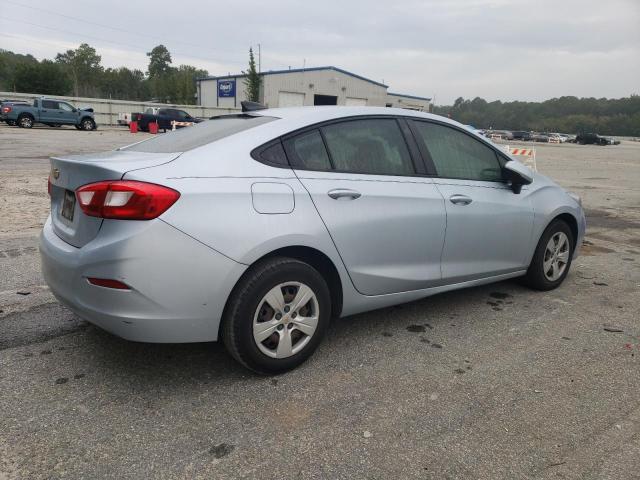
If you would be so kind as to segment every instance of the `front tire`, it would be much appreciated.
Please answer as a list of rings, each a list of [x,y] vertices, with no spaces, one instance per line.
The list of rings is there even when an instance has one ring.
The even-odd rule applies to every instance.
[[[87,131],[95,130],[96,128],[95,122],[92,119],[88,118],[84,118],[80,123],[80,129]]]
[[[567,223],[557,218],[546,228],[538,243],[532,260],[526,275],[523,279],[523,283],[534,289],[544,291],[555,289],[563,282],[567,275],[570,267],[575,247],[575,241],[572,230]]]
[[[245,367],[259,374],[277,374],[297,367],[310,357],[321,341],[328,327],[331,316],[331,304],[328,286],[320,273],[308,264],[291,258],[277,257],[258,263],[247,271],[232,293],[224,315],[221,332],[224,343],[230,354]]]

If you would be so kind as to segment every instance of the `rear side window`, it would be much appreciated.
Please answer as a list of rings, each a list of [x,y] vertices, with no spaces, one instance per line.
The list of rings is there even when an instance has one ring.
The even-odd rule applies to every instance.
[[[331,164],[321,136],[318,130],[313,131],[299,135],[285,142],[286,150],[291,156],[294,164],[308,170],[317,170],[322,171],[331,170]]]
[[[288,163],[286,155],[282,145],[280,141],[279,141],[263,149],[257,154],[257,158],[252,152],[252,156],[257,159],[266,163],[275,165],[280,166],[288,166]]]
[[[369,174],[396,175],[413,175],[415,172],[409,151],[399,126],[395,119],[367,119],[343,122],[326,126],[322,129],[335,170],[342,171]]]
[[[58,102],[49,100],[43,100],[42,103],[42,108],[49,109],[58,109]]]
[[[154,153],[175,153],[188,151],[224,138],[276,120],[277,117],[240,115],[218,117],[192,126],[157,136],[151,139],[120,149],[127,151],[136,151]]]
[[[433,123],[416,121],[414,124],[419,138],[428,151],[435,166],[438,176],[446,178],[463,179],[481,181],[503,181],[501,168],[495,152],[488,146],[467,134],[450,127]]]

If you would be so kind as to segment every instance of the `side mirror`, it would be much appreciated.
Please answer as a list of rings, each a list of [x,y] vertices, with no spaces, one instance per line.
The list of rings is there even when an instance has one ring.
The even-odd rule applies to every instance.
[[[527,185],[533,182],[533,172],[528,167],[516,161],[511,160],[506,163],[503,168],[506,180],[510,185],[515,194],[519,194],[523,185]]]
[[[78,111],[78,109],[74,107],[72,110],[73,113],[77,113]]]

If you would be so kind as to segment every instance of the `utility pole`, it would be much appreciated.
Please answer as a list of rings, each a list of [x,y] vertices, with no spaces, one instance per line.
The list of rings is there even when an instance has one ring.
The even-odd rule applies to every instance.
[[[262,44],[258,43],[258,73],[262,72],[261,71],[261,45]]]

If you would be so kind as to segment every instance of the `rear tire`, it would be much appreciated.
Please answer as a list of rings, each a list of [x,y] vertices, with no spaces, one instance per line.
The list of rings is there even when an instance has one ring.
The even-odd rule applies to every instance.
[[[555,289],[563,282],[569,271],[575,247],[575,241],[572,230],[567,223],[562,220],[556,219],[546,228],[539,241],[527,273],[521,282],[533,289],[544,291]]]
[[[249,269],[232,292],[223,317],[221,333],[226,348],[235,359],[247,368],[257,373],[265,375],[281,373],[297,367],[310,357],[320,343],[329,325],[331,316],[331,304],[328,286],[319,272],[309,265],[295,259],[284,257],[275,257],[259,263]]]
[[[18,117],[17,121],[17,125],[21,128],[32,128],[34,123],[34,120],[32,116],[27,114],[23,114]]]

